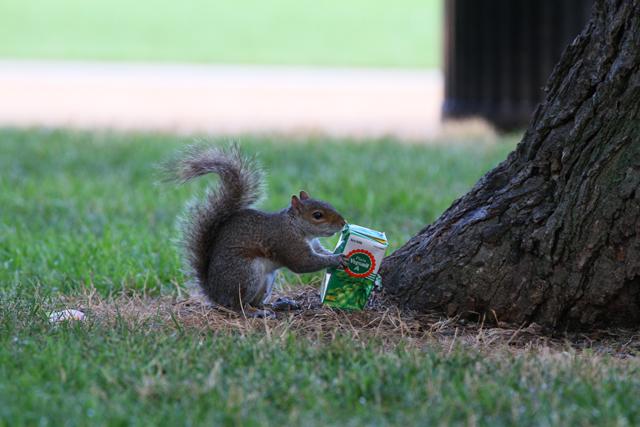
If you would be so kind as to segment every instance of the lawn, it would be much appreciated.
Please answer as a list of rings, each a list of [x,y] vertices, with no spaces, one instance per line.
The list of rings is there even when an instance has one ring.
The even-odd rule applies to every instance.
[[[90,1],[68,0],[47,1],[29,0],[3,0],[0,4],[0,57],[5,58],[141,61],[339,66],[412,67],[437,67],[440,63],[441,0],[375,0],[327,0],[320,2],[309,0],[193,0],[182,2],[162,0],[156,1],[94,0]]]
[[[640,421],[640,407],[635,403],[640,392],[640,364],[635,357],[623,359],[594,350],[581,350],[557,340],[553,347],[525,344],[514,349],[507,343],[487,345],[487,336],[478,331],[476,346],[457,341],[458,327],[445,344],[427,336],[417,341],[394,331],[372,337],[359,336],[357,327],[316,336],[299,332],[305,320],[248,321],[233,317],[225,330],[185,323],[186,318],[171,314],[154,317],[155,301],[173,301],[184,280],[174,243],[175,219],[190,196],[203,190],[205,181],[180,187],[159,185],[156,166],[190,140],[184,138],[144,134],[132,135],[35,130],[0,130],[0,425],[492,425],[637,425]],[[393,250],[442,211],[512,149],[517,139],[448,141],[432,145],[409,145],[386,141],[297,140],[285,142],[247,136],[240,141],[246,152],[256,153],[269,173],[269,198],[261,207],[274,210],[285,205],[291,193],[303,188],[315,196],[329,200],[352,222],[387,231]],[[98,309],[84,324],[52,326],[47,320],[49,310],[95,290],[92,300],[130,300],[152,314],[139,321],[127,315],[123,305],[112,304],[113,317],[100,317]],[[319,272],[302,278],[287,274],[288,283],[318,284]],[[362,315],[336,312],[335,318],[353,327]]]
[[[182,278],[179,274],[179,258],[171,241],[176,236],[174,224],[186,201],[207,184],[207,179],[182,187],[159,184],[158,164],[172,155],[187,140],[164,136],[136,135],[127,136],[81,133],[4,131],[0,136],[0,222],[3,226],[0,254],[7,264],[0,274],[0,282],[40,282],[64,292],[73,291],[88,283],[105,292],[123,289],[161,289],[163,285]],[[359,143],[344,141],[310,140],[287,144],[265,138],[243,138],[242,145],[249,152],[257,154],[268,173],[268,198],[262,208],[275,211],[287,205],[291,194],[303,189],[332,203],[350,222],[386,231],[393,250],[433,219],[513,148],[513,139],[496,145],[485,141],[469,141],[449,146],[398,145],[390,141]]]

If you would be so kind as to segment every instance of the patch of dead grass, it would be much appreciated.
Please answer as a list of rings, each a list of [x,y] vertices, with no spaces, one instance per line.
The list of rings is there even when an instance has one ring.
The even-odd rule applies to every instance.
[[[299,302],[304,309],[298,311],[277,313],[277,319],[256,319],[219,307],[211,306],[202,296],[182,294],[156,297],[134,294],[104,297],[91,288],[79,295],[63,297],[65,307],[83,310],[89,317],[102,322],[125,322],[134,327],[149,327],[201,333],[232,333],[242,335],[262,334],[267,338],[283,338],[292,333],[319,342],[335,340],[339,335],[346,335],[363,345],[374,340],[389,348],[399,344],[420,348],[430,346],[449,352],[460,346],[474,349],[489,354],[508,352],[560,353],[589,350],[591,354],[602,355],[607,354],[623,358],[637,355],[640,351],[640,333],[627,330],[599,330],[588,334],[570,333],[549,336],[539,325],[533,324],[523,327],[490,324],[486,322],[470,322],[456,317],[448,318],[436,313],[425,314],[402,310],[395,306],[386,304],[374,296],[367,309],[362,311],[345,311],[324,307],[320,302],[317,289],[309,285],[288,289],[283,293]]]

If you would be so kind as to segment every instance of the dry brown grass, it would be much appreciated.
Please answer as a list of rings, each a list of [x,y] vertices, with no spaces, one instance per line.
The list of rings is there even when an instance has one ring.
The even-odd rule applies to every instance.
[[[262,334],[267,338],[282,338],[292,333],[319,342],[332,340],[341,335],[347,335],[362,345],[374,341],[388,348],[401,344],[419,348],[427,346],[449,351],[459,346],[472,348],[490,354],[498,352],[556,352],[589,350],[596,354],[608,354],[623,358],[640,353],[640,333],[626,330],[595,331],[588,334],[573,333],[551,335],[535,323],[524,327],[492,323],[488,321],[470,322],[456,317],[446,318],[436,313],[422,314],[402,310],[375,297],[365,311],[341,311],[322,306],[316,287],[307,286],[288,289],[283,293],[301,303],[303,310],[277,313],[277,319],[254,319],[232,311],[210,305],[200,296],[189,296],[181,292],[168,296],[152,297],[139,294],[118,295],[106,298],[90,289],[80,295],[64,297],[62,302],[66,308],[76,308],[85,312],[89,318],[102,322],[126,322],[134,327],[169,329],[199,333],[232,333],[242,335]]]

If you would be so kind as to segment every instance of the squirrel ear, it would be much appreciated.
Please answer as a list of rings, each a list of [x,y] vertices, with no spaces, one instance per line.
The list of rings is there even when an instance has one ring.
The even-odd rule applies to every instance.
[[[302,200],[306,200],[310,198],[309,194],[306,191],[302,190],[301,190],[299,194],[300,199]]]
[[[297,196],[293,195],[291,198],[291,205],[294,209],[299,210],[302,208],[301,203]]]

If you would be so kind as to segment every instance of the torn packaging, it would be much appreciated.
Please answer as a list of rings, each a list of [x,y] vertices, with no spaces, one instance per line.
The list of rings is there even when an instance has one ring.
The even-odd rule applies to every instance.
[[[346,255],[347,259],[346,267],[342,269],[328,269],[321,290],[321,299],[324,305],[339,308],[360,310],[365,307],[373,289],[379,281],[378,271],[385,254],[388,244],[385,234],[371,229],[351,224],[347,224],[343,229],[334,253]]]

